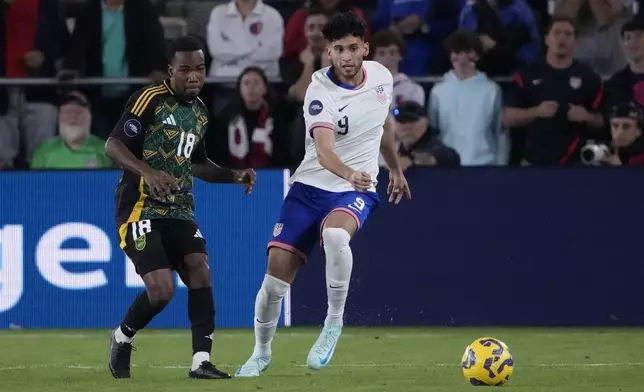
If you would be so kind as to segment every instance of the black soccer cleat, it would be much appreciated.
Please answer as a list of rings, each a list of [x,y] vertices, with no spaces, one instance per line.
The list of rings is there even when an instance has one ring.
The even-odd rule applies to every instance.
[[[131,343],[120,343],[115,340],[115,335],[113,331],[110,342],[110,349],[109,368],[114,378],[119,379],[126,379],[131,377],[130,367],[131,357],[131,353],[134,349]]]
[[[213,364],[208,361],[203,361],[197,370],[189,370],[189,377],[195,379],[229,379],[232,377],[227,373],[223,372],[216,368]]]

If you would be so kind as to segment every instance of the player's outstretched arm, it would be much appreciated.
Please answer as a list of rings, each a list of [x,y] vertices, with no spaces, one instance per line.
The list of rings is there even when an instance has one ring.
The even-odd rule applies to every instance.
[[[326,127],[314,127],[311,132],[314,138],[318,159],[320,165],[334,174],[352,183],[355,189],[361,192],[367,192],[373,183],[369,174],[355,171],[341,160],[335,152],[335,134],[333,130]]]
[[[380,151],[388,167],[390,174],[390,181],[387,192],[390,196],[389,201],[398,204],[404,195],[406,195],[408,199],[411,199],[410,189],[402,170],[398,157],[394,135],[394,129],[395,123],[391,114],[387,118],[383,127],[384,131],[381,141]]]
[[[385,161],[390,172],[395,173],[402,173],[402,169],[398,157],[394,134],[394,129],[395,123],[390,113],[386,120],[383,127],[384,131],[381,140],[380,151]]]
[[[212,161],[206,157],[204,160],[192,165],[194,175],[204,181],[211,183],[229,183],[238,184],[246,186],[245,194],[250,194],[255,186],[256,180],[256,174],[253,169],[235,170],[220,167]]]

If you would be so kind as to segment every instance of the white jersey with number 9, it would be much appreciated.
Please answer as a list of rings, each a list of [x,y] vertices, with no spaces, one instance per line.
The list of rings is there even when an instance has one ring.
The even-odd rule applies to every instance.
[[[356,88],[338,82],[332,74],[332,70],[328,67],[315,72],[306,93],[303,108],[307,134],[304,159],[292,177],[290,183],[299,182],[332,192],[342,192],[354,190],[351,184],[322,167],[318,160],[312,130],[319,127],[335,133],[335,152],[344,163],[354,170],[368,172],[374,182],[371,190],[375,191],[378,172],[379,149],[385,121],[388,116],[393,94],[393,77],[385,67],[375,61],[363,61],[363,81],[362,87]]]

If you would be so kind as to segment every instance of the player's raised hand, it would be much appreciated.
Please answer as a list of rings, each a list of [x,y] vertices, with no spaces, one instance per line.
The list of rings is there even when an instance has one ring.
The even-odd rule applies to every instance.
[[[369,174],[365,172],[353,171],[349,177],[348,180],[357,191],[362,192],[367,192],[370,188],[372,186],[372,182],[371,178]]]
[[[156,199],[163,199],[172,195],[172,191],[179,190],[180,188],[175,178],[166,172],[152,169],[142,175],[150,190],[152,197]]]
[[[394,173],[390,172],[390,181],[388,186],[387,193],[389,196],[389,202],[393,202],[394,204],[398,204],[401,200],[404,194],[411,200],[411,194],[409,186],[405,177],[402,173]]]
[[[235,178],[234,183],[246,186],[245,193],[247,195],[251,193],[256,183],[256,172],[252,169],[245,169],[243,170],[235,171]]]

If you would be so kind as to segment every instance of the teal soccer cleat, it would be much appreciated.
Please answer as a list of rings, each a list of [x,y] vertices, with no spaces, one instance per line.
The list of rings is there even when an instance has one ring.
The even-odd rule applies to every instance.
[[[331,360],[342,331],[342,325],[325,325],[319,337],[309,353],[307,360],[308,367],[313,370],[318,370],[326,366]]]
[[[258,377],[262,373],[270,366],[271,360],[271,355],[257,355],[253,354],[244,365],[243,365],[235,372],[235,377]]]

